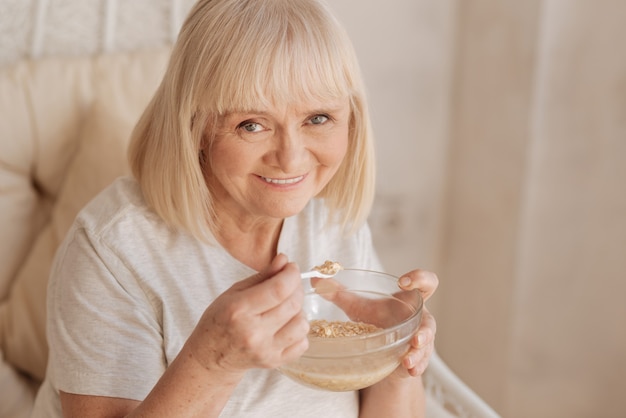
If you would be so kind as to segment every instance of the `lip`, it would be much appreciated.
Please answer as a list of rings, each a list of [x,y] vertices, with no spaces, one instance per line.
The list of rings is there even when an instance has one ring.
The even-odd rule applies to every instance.
[[[283,178],[278,178],[261,176],[257,176],[266,184],[270,185],[283,186],[289,186],[298,184],[302,182],[306,177],[306,175],[302,175],[293,177]]]

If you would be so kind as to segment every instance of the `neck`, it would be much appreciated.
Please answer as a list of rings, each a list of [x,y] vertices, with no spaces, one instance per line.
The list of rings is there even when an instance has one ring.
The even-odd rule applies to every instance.
[[[279,237],[282,228],[283,220],[281,219],[259,220],[244,222],[228,216],[222,216],[217,219],[218,230],[214,232],[217,240],[234,258],[257,271],[263,270],[272,260],[276,256]]]

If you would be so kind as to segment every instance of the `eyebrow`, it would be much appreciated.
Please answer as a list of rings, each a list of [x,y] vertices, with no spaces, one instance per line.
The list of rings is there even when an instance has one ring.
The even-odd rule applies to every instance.
[[[269,112],[260,110],[252,109],[248,109],[250,110],[234,110],[228,111],[222,114],[222,117],[226,118],[239,115],[246,115],[250,114],[259,115],[269,115]]]
[[[226,112],[222,115],[225,119],[233,116],[242,115],[256,115],[267,116],[272,114],[268,110],[253,109],[246,110],[234,110]],[[328,107],[324,108],[316,108],[309,110],[298,112],[301,115],[307,115],[329,113],[336,113],[341,111],[345,106],[333,104]]]

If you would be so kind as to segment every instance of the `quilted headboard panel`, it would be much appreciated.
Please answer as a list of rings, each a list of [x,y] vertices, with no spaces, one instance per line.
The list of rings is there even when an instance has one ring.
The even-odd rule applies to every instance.
[[[194,2],[192,0],[0,0],[0,67],[28,58],[36,59],[50,57],[94,55],[98,53],[128,51],[156,48],[171,43],[176,37],[178,31],[188,11]]]
[[[165,65],[169,47],[194,0],[0,0],[0,106],[3,110],[0,125],[0,233],[2,239],[0,275],[0,417],[28,418],[36,389],[45,369],[46,349],[44,331],[45,291],[48,265],[60,234],[53,219],[61,220],[60,213],[70,214],[99,186],[93,182],[106,181],[112,173],[101,176],[94,172],[94,161],[109,160],[124,151],[123,142],[158,81]],[[79,193],[70,193],[65,205],[62,191],[72,189]],[[89,168],[90,175],[71,175]],[[86,189],[72,184],[72,179],[81,181]],[[105,163],[97,166],[120,169]],[[112,116],[111,108],[122,118]]]

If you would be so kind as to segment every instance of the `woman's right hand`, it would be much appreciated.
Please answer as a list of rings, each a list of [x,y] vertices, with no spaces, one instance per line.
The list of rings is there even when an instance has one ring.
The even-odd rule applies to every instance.
[[[192,333],[187,343],[197,361],[207,369],[225,372],[242,373],[251,368],[274,368],[295,359],[304,353],[308,347],[308,338],[309,324],[302,312],[304,294],[298,266],[294,263],[289,263],[285,255],[279,253],[264,271],[236,283],[216,299],[206,310]]]

